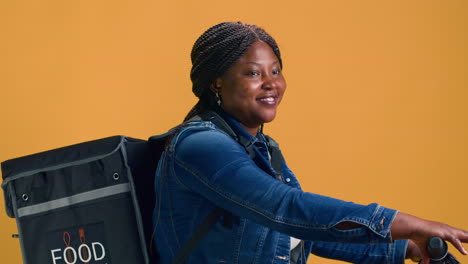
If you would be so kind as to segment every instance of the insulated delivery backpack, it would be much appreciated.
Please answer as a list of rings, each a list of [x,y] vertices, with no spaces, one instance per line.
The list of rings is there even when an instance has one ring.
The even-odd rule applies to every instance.
[[[164,134],[151,137],[148,141],[122,136],[115,136],[82,143],[1,162],[5,206],[8,216],[16,218],[22,255],[24,264],[158,264],[158,257],[152,242],[153,238],[152,216],[155,205],[154,179],[156,168],[167,141],[174,129]],[[228,218],[233,216],[220,208],[216,208],[203,220],[196,230],[175,255],[172,264],[182,264],[220,217]],[[244,147],[250,157],[254,158],[253,146],[249,141],[235,133],[224,120],[214,111],[193,118],[187,122],[210,121]],[[267,137],[272,159],[272,165],[279,176],[283,159],[276,142]]]
[[[152,214],[155,198],[153,189],[154,173],[160,155],[163,149],[163,144],[151,144],[147,141],[121,136],[113,136],[5,161],[1,165],[5,203],[8,216],[16,218],[24,264],[107,264],[142,264],[155,263],[150,256],[147,247],[150,243],[152,231]]]

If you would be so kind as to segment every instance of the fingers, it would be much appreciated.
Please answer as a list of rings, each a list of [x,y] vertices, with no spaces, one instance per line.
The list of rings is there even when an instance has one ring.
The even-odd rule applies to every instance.
[[[426,247],[426,241],[415,241],[409,240],[409,242],[408,246],[411,247],[416,250],[413,251],[413,254],[411,259],[416,262],[417,261],[419,261],[419,264],[430,264],[431,259],[430,258],[429,254]],[[415,254],[414,251],[417,251]],[[414,248],[413,246],[414,244]]]
[[[468,231],[467,231],[460,229],[447,226],[449,229],[449,234],[445,237],[445,241],[446,240],[452,244],[456,249],[464,255],[468,255],[468,251],[464,248],[463,243],[468,243]]]
[[[462,230],[462,234],[460,238],[461,242],[466,243],[468,243],[468,231]]]
[[[430,258],[426,257],[425,257],[421,260],[420,264],[430,264]]]
[[[461,240],[459,238],[455,237],[450,237],[448,240],[456,249],[462,253],[462,254],[467,255],[468,253],[462,244]]]
[[[457,237],[454,238],[456,244],[458,244],[458,246],[453,245],[463,254],[466,255],[468,254],[468,252],[464,247],[462,243],[468,243],[468,231],[459,229],[460,232],[457,233],[459,233]]]
[[[419,263],[422,259],[423,253],[422,253],[420,248],[419,247],[414,241],[410,240],[408,240],[408,244],[406,254],[406,258],[412,259],[410,260],[416,263]]]
[[[430,260],[429,251],[428,253],[427,249],[425,244],[421,249],[420,247],[422,255],[422,259],[421,263],[424,264],[430,264],[431,258]]]

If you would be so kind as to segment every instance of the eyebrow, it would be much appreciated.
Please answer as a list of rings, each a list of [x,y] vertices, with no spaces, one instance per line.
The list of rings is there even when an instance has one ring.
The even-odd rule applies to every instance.
[[[255,62],[247,62],[244,64],[253,64],[254,65],[261,66],[262,64]],[[271,64],[272,65],[274,65],[279,63],[280,62],[276,61]]]

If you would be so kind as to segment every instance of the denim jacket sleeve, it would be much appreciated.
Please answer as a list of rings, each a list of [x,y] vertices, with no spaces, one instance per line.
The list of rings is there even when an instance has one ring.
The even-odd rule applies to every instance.
[[[367,264],[390,264],[405,263],[406,252],[408,244],[408,240],[397,240],[393,243],[383,244],[352,244],[328,242],[313,242],[311,250],[311,253],[318,256],[340,260],[360,264],[358,263]]]
[[[305,240],[342,242],[351,243],[392,243],[390,228],[397,211],[383,207],[377,204],[361,205],[303,191],[286,185],[270,176],[258,167],[247,154],[244,148],[226,134],[216,129],[212,123],[206,121],[203,126],[191,126],[183,128],[176,134],[169,149],[169,155],[173,157],[173,168],[178,182],[186,188],[203,196],[214,204],[242,217],[245,217],[279,232]],[[362,227],[349,230],[338,230],[334,226],[343,221],[349,221],[359,223]]]

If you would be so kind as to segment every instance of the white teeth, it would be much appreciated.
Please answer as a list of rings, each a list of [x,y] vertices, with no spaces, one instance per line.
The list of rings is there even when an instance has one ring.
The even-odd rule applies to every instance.
[[[269,97],[260,99],[262,101],[273,102],[274,100],[274,98],[272,97]]]

